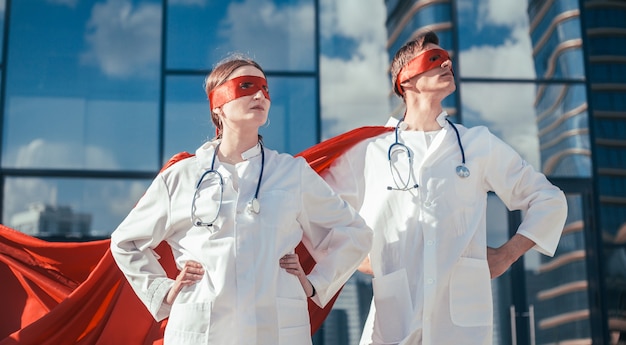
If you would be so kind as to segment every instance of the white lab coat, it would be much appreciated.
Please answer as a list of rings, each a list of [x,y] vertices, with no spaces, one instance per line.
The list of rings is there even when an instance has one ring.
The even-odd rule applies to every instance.
[[[547,255],[554,255],[564,225],[567,209],[564,194],[530,166],[510,147],[481,126],[469,129],[457,124],[471,176],[461,179],[456,173],[456,168],[461,162],[461,154],[453,128],[445,122],[446,112],[437,118],[442,127],[427,149],[424,131],[400,131],[400,141],[409,147],[413,156],[413,178],[408,185],[418,184],[418,188],[407,191],[386,190],[388,186],[394,186],[388,159],[388,149],[395,139],[394,132],[386,133],[359,143],[339,158],[322,176],[340,195],[357,209],[374,231],[374,241],[370,257],[373,273],[374,301],[361,344],[456,344],[491,344],[493,319],[490,274],[486,256],[486,204],[488,191],[494,191],[510,209],[524,210],[525,217],[517,232],[536,242],[535,249]],[[409,159],[405,154],[393,164],[405,181],[409,173]]]
[[[232,174],[216,159],[215,168],[222,174],[224,183],[223,202],[213,229],[193,226],[190,219],[195,186],[201,174],[210,168],[216,143],[211,141],[198,149],[194,157],[180,161],[159,174],[131,212],[113,233],[111,239],[112,254],[138,296],[157,321],[169,317],[165,333],[165,344],[289,344],[311,344],[310,327],[306,296],[297,278],[280,267],[279,260],[284,254],[293,253],[301,239],[318,264],[308,277],[318,294],[312,299],[320,306],[324,306],[352,274],[371,248],[372,232],[354,210],[334,193],[330,188],[308,165],[304,159],[266,149],[262,182],[259,193],[260,213],[255,214],[247,210],[247,204],[254,196],[261,166],[260,145],[244,153],[245,161],[234,166],[237,174]],[[183,288],[171,308],[162,302],[174,281],[166,276],[153,249],[162,241],[168,241],[179,269],[188,259],[200,262],[206,271],[204,277],[194,285]],[[219,196],[215,177],[202,183],[196,205],[196,214],[205,222],[209,222],[217,210]]]

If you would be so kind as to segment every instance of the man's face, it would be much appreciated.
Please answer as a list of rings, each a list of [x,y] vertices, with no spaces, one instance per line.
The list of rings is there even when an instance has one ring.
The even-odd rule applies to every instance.
[[[430,43],[425,46],[425,49],[421,52],[404,67],[399,74],[398,80],[405,92],[410,90],[414,92],[422,93],[431,92],[440,92],[446,96],[450,94],[456,90],[451,61],[447,53],[440,46]],[[401,76],[408,79],[402,82]]]

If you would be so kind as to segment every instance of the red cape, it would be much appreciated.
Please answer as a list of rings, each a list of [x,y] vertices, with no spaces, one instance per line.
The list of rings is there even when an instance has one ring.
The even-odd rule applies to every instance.
[[[0,299],[3,311],[0,315],[0,345],[26,344],[41,345],[76,344],[134,344],[155,345],[163,343],[163,333],[167,319],[157,323],[136,296],[113,260],[109,248],[110,240],[86,242],[47,242],[0,225]],[[300,153],[319,174],[329,167],[334,160],[349,148],[364,139],[381,134],[392,129],[385,127],[362,127],[325,141]],[[323,309],[309,301],[309,310],[312,334],[320,327],[331,309],[339,293]],[[170,277],[175,278],[177,271],[169,246],[164,242],[156,250],[161,257],[160,261]],[[303,267],[308,274],[316,263],[301,242],[296,249]],[[192,155],[188,153],[178,153],[163,166],[162,170]]]

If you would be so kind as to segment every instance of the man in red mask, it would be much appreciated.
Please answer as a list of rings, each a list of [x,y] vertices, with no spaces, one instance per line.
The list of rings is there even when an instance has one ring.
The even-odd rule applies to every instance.
[[[403,120],[390,122],[391,128],[359,142],[338,157],[322,175],[329,184],[362,215],[375,234],[372,250],[360,270],[373,275],[373,302],[360,344],[456,344],[492,344],[492,314],[491,279],[500,276],[531,247],[549,256],[554,254],[565,222],[567,207],[564,194],[523,160],[520,155],[482,126],[469,128],[450,122],[442,105],[443,99],[455,91],[456,87],[450,56],[439,46],[438,36],[429,31],[407,43],[396,53],[391,66],[393,90],[407,104]],[[494,191],[510,210],[525,210],[525,217],[516,234],[499,248],[488,248],[486,244],[486,213],[487,193]]]

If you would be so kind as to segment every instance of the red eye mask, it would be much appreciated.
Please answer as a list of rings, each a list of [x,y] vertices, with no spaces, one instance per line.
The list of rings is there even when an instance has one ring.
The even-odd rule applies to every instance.
[[[442,49],[430,49],[414,58],[405,65],[400,71],[396,80],[396,86],[401,95],[405,92],[401,89],[401,83],[417,75],[427,71],[441,66],[445,61],[450,59],[448,53]]]
[[[256,94],[260,90],[268,100],[270,100],[269,91],[266,79],[262,77],[252,76],[240,76],[227,81],[210,92],[209,96],[209,100],[211,108],[218,108],[231,101],[244,96],[248,96]]]

